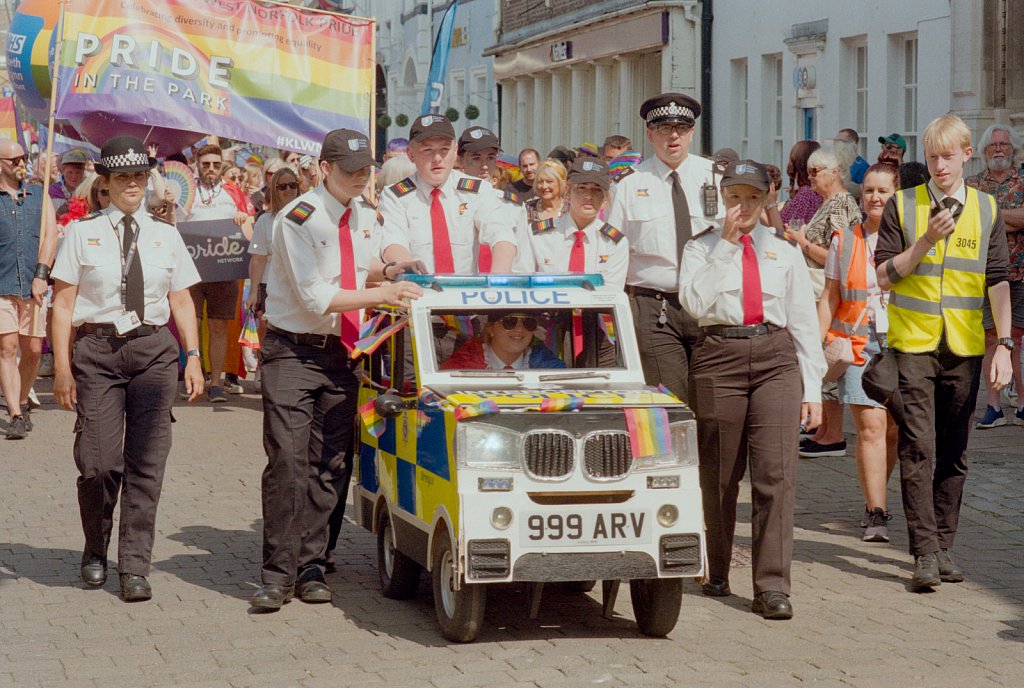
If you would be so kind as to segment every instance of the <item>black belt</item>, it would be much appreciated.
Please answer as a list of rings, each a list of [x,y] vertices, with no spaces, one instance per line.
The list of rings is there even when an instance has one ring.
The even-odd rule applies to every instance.
[[[285,331],[268,324],[267,329],[272,332],[289,340],[295,344],[314,347],[323,349],[333,342],[340,343],[340,337],[337,335],[302,333],[296,333]]]
[[[718,325],[706,326],[701,328],[704,334],[737,339],[746,339],[769,334],[778,331],[783,328],[770,324],[757,324],[759,325],[739,326]]]
[[[644,296],[661,300],[665,300],[675,304],[679,304],[679,297],[678,293],[668,292],[637,286],[630,285],[625,288],[628,294],[634,296]]]
[[[142,325],[130,331],[123,334],[118,333],[115,325],[111,324],[84,323],[78,327],[78,332],[90,335],[95,335],[103,337],[114,337],[124,339],[136,338],[157,333],[165,326],[161,325]]]

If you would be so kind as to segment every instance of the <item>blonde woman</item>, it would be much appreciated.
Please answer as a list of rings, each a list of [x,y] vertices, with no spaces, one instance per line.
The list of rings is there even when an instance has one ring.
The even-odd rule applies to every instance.
[[[290,167],[282,166],[273,176],[266,190],[269,200],[269,209],[256,222],[248,251],[251,257],[249,267],[250,291],[245,302],[245,308],[255,308],[258,314],[263,313],[266,296],[266,279],[270,258],[270,248],[273,236],[273,224],[276,214],[299,195],[300,183],[298,176]]]
[[[526,201],[525,205],[529,223],[550,219],[557,219],[568,212],[567,193],[568,189],[567,172],[566,167],[557,161],[549,159],[543,162],[537,169],[533,188],[537,196]]]

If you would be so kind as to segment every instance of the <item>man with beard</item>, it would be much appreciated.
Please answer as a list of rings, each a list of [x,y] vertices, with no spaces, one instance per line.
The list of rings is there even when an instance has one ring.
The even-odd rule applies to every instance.
[[[1021,147],[1016,133],[1007,125],[993,124],[982,135],[979,145],[985,160],[985,170],[964,180],[966,184],[994,196],[1004,221],[1009,254],[1009,274],[1011,301],[1011,338],[1019,343],[1024,335],[1024,181],[1014,165],[1014,157]],[[985,356],[983,362],[983,376],[988,376],[997,343],[996,332],[990,304],[986,297],[983,307],[983,324],[986,336]],[[988,392],[987,409],[975,427],[985,429],[1003,425],[1007,422],[1000,405],[1000,394],[989,387]],[[1022,389],[1021,367],[1018,353],[1018,362],[1013,367],[1014,386],[1019,396]],[[1024,426],[1024,406],[1017,409],[1012,419],[1015,424]]]
[[[885,163],[899,169],[902,164],[906,151],[906,141],[901,135],[894,133],[886,137],[879,137],[878,141],[882,148],[877,159],[877,163]]]

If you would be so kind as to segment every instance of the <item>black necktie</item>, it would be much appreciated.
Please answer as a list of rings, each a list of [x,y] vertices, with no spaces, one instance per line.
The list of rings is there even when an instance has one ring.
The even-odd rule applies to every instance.
[[[683,249],[686,243],[692,236],[691,218],[687,200],[681,185],[677,171],[673,170],[669,175],[672,181],[672,199],[675,217],[676,251],[677,264],[681,267]]]
[[[964,207],[957,200],[951,197],[947,197],[942,200],[942,205],[950,211],[954,218],[954,221],[958,219]]]
[[[138,246],[128,272],[127,279],[126,310],[135,312],[140,322],[144,322],[144,285],[143,272],[140,258],[138,254]],[[130,214],[126,214],[122,221],[122,254],[126,261],[135,235],[136,224]]]

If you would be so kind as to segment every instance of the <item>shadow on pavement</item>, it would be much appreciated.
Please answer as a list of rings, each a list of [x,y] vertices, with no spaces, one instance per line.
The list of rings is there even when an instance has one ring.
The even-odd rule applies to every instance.
[[[259,572],[262,531],[261,520],[252,523],[249,530],[227,530],[203,525],[187,526],[167,538],[196,550],[196,554],[177,554],[153,563],[154,568],[178,577],[188,583],[239,599],[248,600],[254,590],[253,576]]]

